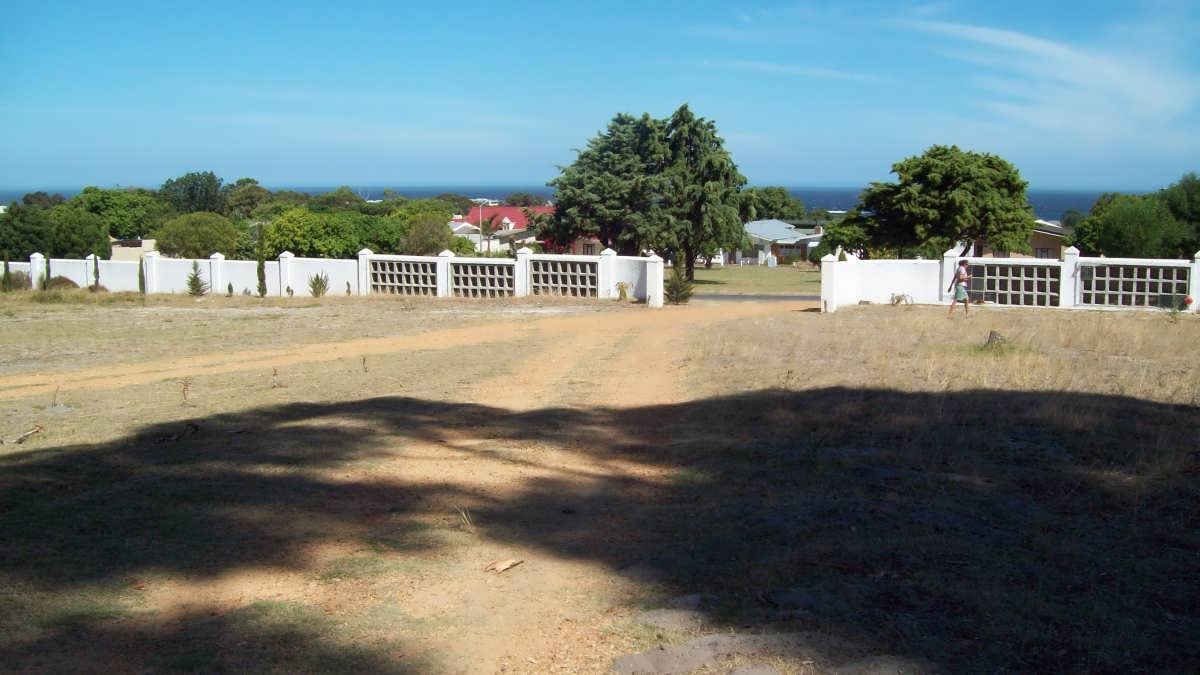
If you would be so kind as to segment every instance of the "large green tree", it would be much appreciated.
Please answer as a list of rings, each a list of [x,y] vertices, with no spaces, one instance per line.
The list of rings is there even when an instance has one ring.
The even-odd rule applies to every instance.
[[[209,212],[197,212],[182,215],[172,219],[163,225],[156,233],[156,244],[159,251],[166,255],[187,258],[205,258],[217,252],[230,256],[236,252],[240,232],[230,220],[218,214]]]
[[[59,193],[51,194],[44,191],[35,191],[37,192],[27,193],[22,197],[22,205],[27,206],[34,206],[48,209],[63,203],[67,200]]]
[[[956,146],[935,145],[921,155],[907,158],[891,166],[897,182],[874,182],[860,194],[857,216],[847,219],[847,227],[860,227],[866,235],[870,248],[935,255],[959,243],[981,241],[998,250],[1026,251],[1034,223],[1033,213],[1026,196],[1026,183],[1012,164],[995,155],[961,150]]]
[[[49,209],[36,206],[29,206],[12,202],[5,213],[0,214],[0,254],[11,260],[24,260],[34,253],[51,254],[50,245],[50,232]]]
[[[231,184],[222,187],[225,212],[229,217],[237,219],[245,219],[250,218],[256,208],[271,198],[271,192],[260,185],[256,179],[250,178],[242,178]]]
[[[270,198],[258,204],[251,212],[251,218],[257,221],[270,221],[287,211],[294,208],[307,205],[310,198],[307,194],[294,191],[275,191]]]
[[[1184,237],[1181,243],[1183,257],[1190,257],[1200,250],[1200,176],[1193,172],[1183,175],[1180,180],[1161,191],[1159,195],[1175,219],[1184,229]]]
[[[68,202],[97,215],[104,221],[109,235],[118,239],[128,239],[148,236],[152,232],[158,229],[172,214],[171,205],[150,191],[143,189],[103,189],[95,187],[86,187]]]
[[[687,280],[693,281],[696,256],[711,256],[720,248],[736,248],[744,241],[744,228],[741,213],[742,200],[739,193],[746,180],[738,170],[711,120],[695,116],[686,104],[675,111],[666,124],[666,139],[670,160],[664,172],[667,182],[661,198],[664,217],[649,222],[642,239],[652,247],[673,256],[677,264],[682,260]]]
[[[352,258],[364,247],[378,253],[399,252],[411,221],[404,218],[375,216],[349,211],[313,211],[303,207],[296,207],[283,213],[264,228],[263,236],[265,254],[273,258],[285,250],[299,256],[312,257]],[[438,216],[444,227],[447,219]]]
[[[310,208],[315,211],[326,211],[347,210],[360,211],[367,202],[349,186],[342,186],[332,191],[312,197],[309,202]]]
[[[769,186],[745,188],[742,192],[742,197],[747,203],[743,210],[750,209],[747,213],[748,219],[777,219],[786,221],[799,220],[805,218],[806,214],[804,205],[801,200],[793,196],[786,188]]]
[[[555,189],[556,210],[553,224],[541,226],[539,236],[556,246],[568,246],[576,237],[589,236],[598,238],[604,245],[625,254],[636,254],[642,247],[641,234],[653,231],[652,224],[664,217],[660,205],[666,182],[664,171],[670,159],[664,122],[645,114],[639,117],[618,113],[601,133],[591,139],[572,164],[561,169],[561,175],[548,184]]]
[[[452,235],[446,219],[437,214],[426,213],[416,217],[410,226],[402,245],[403,253],[411,255],[434,255],[449,248],[452,242]]]
[[[713,254],[719,247],[736,248],[743,240],[742,214],[747,202],[739,193],[745,182],[725,148],[713,122],[693,115],[686,103],[663,121],[644,114],[639,117],[619,113],[550,185],[556,189],[554,223],[541,225],[537,231],[551,246],[563,246],[580,236],[596,236],[604,245],[625,253],[635,253],[646,247],[683,260],[689,280],[693,275],[695,256]]]
[[[209,170],[208,172],[193,172],[165,181],[159,191],[163,198],[171,204],[174,209],[180,213],[207,212],[220,213],[223,209],[222,179]]]
[[[47,255],[62,258],[84,258],[88,255],[94,254],[101,258],[110,258],[111,248],[107,227],[101,217],[70,203],[63,203],[49,210],[49,242]]]
[[[303,207],[296,207],[286,211],[272,221],[264,230],[264,247],[269,257],[275,257],[284,251],[305,257],[351,257],[357,250],[358,239],[352,223],[345,219],[335,218],[330,213],[318,213]]]
[[[1086,255],[1103,255],[1113,257],[1172,258],[1185,255],[1184,245],[1188,237],[1187,227],[1175,219],[1166,203],[1156,195],[1134,195],[1107,193],[1099,198],[1086,218],[1078,224],[1071,238],[1071,243],[1076,246]]]

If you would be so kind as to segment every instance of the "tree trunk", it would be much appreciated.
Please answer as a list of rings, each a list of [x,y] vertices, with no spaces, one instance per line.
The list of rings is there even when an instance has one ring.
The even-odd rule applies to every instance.
[[[695,261],[696,255],[695,251],[689,248],[685,248],[683,252],[685,260],[685,279],[690,282],[694,280]]]

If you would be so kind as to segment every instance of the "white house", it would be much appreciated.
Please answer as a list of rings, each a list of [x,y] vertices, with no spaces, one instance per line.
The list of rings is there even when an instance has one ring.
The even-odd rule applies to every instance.
[[[744,226],[753,248],[749,251],[739,251],[738,258],[756,254],[760,265],[765,263],[769,256],[774,256],[777,260],[785,257],[798,256],[807,259],[808,252],[820,242],[823,229],[819,226],[812,228],[797,228],[787,222],[776,219],[750,221]]]

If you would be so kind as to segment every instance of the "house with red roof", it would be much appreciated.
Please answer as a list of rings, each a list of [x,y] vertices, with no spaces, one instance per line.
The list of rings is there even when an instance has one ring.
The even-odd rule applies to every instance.
[[[495,226],[501,230],[526,229],[528,225],[528,220],[525,214],[526,210],[536,214],[553,214],[556,209],[552,206],[538,206],[528,207],[506,206],[491,206],[481,205],[472,207],[467,214],[462,216],[461,221],[477,226],[483,221],[491,221],[495,219]]]

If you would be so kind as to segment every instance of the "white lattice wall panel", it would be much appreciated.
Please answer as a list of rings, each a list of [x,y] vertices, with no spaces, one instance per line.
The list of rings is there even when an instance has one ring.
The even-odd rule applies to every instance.
[[[970,265],[971,275],[971,299],[1005,305],[1034,306],[1059,306],[1061,268],[1056,265],[1030,265],[1011,263],[983,263],[977,262]]]
[[[452,262],[450,266],[452,281],[451,287],[453,295],[461,297],[498,297],[515,295],[515,265],[477,262]]]
[[[384,260],[370,260],[370,288],[372,293],[408,295],[437,296],[437,263],[432,261],[427,262]]]
[[[1081,264],[1079,268],[1080,288],[1080,304],[1101,306],[1162,307],[1180,307],[1183,299],[1188,293],[1190,271],[1188,267],[1175,267],[1136,265],[1101,265]]]
[[[530,292],[536,295],[553,295],[575,297],[597,297],[598,281],[598,263],[589,261],[536,260],[531,261],[530,276]]]

